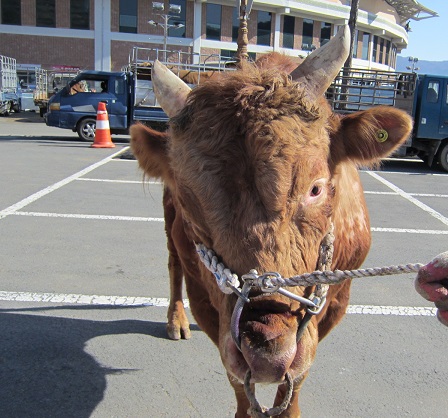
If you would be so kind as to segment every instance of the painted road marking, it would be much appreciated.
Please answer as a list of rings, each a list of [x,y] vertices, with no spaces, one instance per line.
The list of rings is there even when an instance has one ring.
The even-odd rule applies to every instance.
[[[37,192],[18,202],[1,211],[0,212],[0,219],[12,214],[32,203],[44,196],[70,183],[80,177],[111,161],[113,158],[129,149],[129,146],[128,146],[113,154],[109,156],[62,180]]]
[[[448,198],[448,195],[440,194],[419,193],[409,193],[410,196],[425,197],[427,197]],[[399,196],[399,194],[395,192],[388,192],[370,191],[364,191],[365,194],[380,195],[390,195]]]
[[[22,216],[41,217],[66,218],[82,219],[99,220],[131,221],[148,222],[164,222],[164,218],[142,217],[123,216],[103,215],[72,214],[58,213],[52,213],[30,212],[25,212],[18,211],[11,214],[14,215]]]
[[[169,298],[163,298],[142,297],[126,296],[85,295],[79,294],[46,293],[28,292],[16,292],[0,291],[0,301],[21,302],[47,303],[70,304],[94,305],[113,306],[138,306],[169,307]],[[383,306],[365,305],[348,305],[347,314],[377,315],[394,316],[435,316],[437,309],[430,307]],[[187,309],[189,306],[188,299],[184,299],[184,304]]]
[[[123,216],[103,215],[72,214],[62,213],[29,212],[28,212],[18,211],[10,214],[12,215],[19,216],[42,217],[65,218],[97,220],[129,221],[146,222],[164,222],[164,218],[142,217]],[[418,234],[441,235],[448,235],[448,230],[427,230],[411,229],[389,228],[378,228],[372,227],[371,232],[382,232],[405,233]]]
[[[384,232],[403,233],[420,234],[441,235],[448,235],[448,230],[423,230],[417,229],[395,228],[390,228],[372,227],[370,232]]]
[[[162,185],[164,183],[160,181],[147,181],[139,180],[141,181],[125,180],[105,179],[87,178],[81,177],[83,178],[79,178],[75,179],[78,181],[99,182],[121,183],[122,184],[158,184]]]
[[[403,316],[435,316],[436,314],[437,308],[425,307],[415,307],[393,306],[384,306],[362,305],[349,305],[347,310],[347,314],[380,315]]]
[[[448,219],[441,214],[430,207],[424,204],[392,183],[380,176],[376,173],[372,172],[365,172],[388,187],[394,191],[402,197],[415,205],[446,225],[448,225]]]

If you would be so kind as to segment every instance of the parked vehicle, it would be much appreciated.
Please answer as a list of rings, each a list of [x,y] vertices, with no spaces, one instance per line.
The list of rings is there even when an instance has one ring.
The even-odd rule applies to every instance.
[[[18,94],[18,88],[17,67],[16,60],[13,58],[0,55],[0,115],[8,116],[11,111],[20,112],[21,108],[20,98]]]
[[[96,114],[99,102],[105,102],[108,114],[111,134],[127,133],[130,126],[137,121],[157,127],[165,125],[169,119],[157,103],[152,87],[151,74],[152,63],[156,58],[163,62],[164,57],[169,56],[169,62],[165,62],[176,74],[196,72],[199,77],[206,72],[219,71],[226,69],[226,60],[216,55],[207,56],[177,52],[135,47],[130,54],[129,63],[120,71],[114,72],[92,71],[84,71],[79,74],[49,100],[47,112],[44,116],[47,125],[74,130],[84,140],[94,140],[96,124]],[[195,83],[200,82],[196,76]]]
[[[49,98],[62,89],[79,73],[80,69],[76,67],[70,67],[62,66],[60,67],[51,69],[51,70],[39,68],[36,68],[35,73],[35,87],[33,95],[33,98],[35,106],[39,107],[40,116],[43,116],[47,111]]]
[[[347,69],[339,74],[328,91],[327,96],[334,110],[343,113],[366,109],[372,106],[383,104],[396,107],[406,111],[414,118],[414,130],[403,146],[397,151],[396,156],[418,156],[431,167],[439,167],[448,172],[448,76],[421,75],[414,73],[405,73],[369,70]]]

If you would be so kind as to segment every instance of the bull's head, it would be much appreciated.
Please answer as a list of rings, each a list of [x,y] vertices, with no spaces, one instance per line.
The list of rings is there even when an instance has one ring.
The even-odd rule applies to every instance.
[[[225,73],[221,77],[192,90],[157,61],[154,66],[153,83],[159,102],[171,119],[168,134],[161,134],[136,125],[132,130],[133,148],[141,166],[149,175],[162,177],[170,189],[183,220],[182,227],[188,242],[199,242],[214,250],[229,269],[240,276],[255,268],[259,272],[276,271],[285,277],[315,270],[321,242],[333,221],[336,235],[334,266],[343,269],[359,267],[366,255],[370,242],[370,227],[355,164],[368,165],[391,153],[410,134],[411,122],[407,115],[393,108],[378,107],[342,118],[334,114],[322,96],[342,66],[348,54],[349,32],[346,26],[326,45],[313,53],[289,75],[264,61],[262,68],[252,64],[243,65],[242,70]],[[305,376],[314,358],[317,343],[343,316],[349,298],[349,283],[330,289],[327,307],[308,327],[300,341],[296,341],[297,328],[304,315],[303,305],[279,294],[269,294],[253,291],[243,311],[240,322],[241,352],[235,345],[230,332],[230,319],[236,296],[221,294],[215,284],[212,275],[201,266],[193,250],[186,251],[185,239],[177,238],[178,245],[183,245],[184,267],[196,282],[219,315],[219,337],[211,336],[219,346],[224,365],[231,376],[241,382],[247,370],[251,370],[253,382],[282,382],[287,372],[298,381]],[[312,289],[294,288],[296,294],[308,296]],[[201,308],[192,304],[193,313],[199,317]]]

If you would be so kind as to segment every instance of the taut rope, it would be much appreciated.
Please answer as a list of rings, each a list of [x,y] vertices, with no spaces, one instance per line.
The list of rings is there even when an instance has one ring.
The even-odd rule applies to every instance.
[[[313,272],[294,276],[287,278],[282,277],[279,273],[266,273],[259,275],[250,274],[242,276],[244,281],[245,276],[251,282],[252,286],[260,287],[263,289],[273,289],[277,287],[304,286],[311,286],[319,284],[332,285],[339,284],[345,280],[364,277],[382,276],[417,272],[424,265],[420,263],[410,264],[350,270],[327,270],[323,271],[317,270]],[[196,244],[196,249],[201,260],[210,272],[214,274],[221,290],[226,287],[225,293],[232,293],[232,287],[239,291],[239,280],[238,276],[230,272],[223,264],[218,262],[215,253],[201,244]]]

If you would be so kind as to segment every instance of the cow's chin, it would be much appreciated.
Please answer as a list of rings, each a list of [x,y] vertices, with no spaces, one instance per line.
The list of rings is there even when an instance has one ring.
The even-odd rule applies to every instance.
[[[251,342],[243,337],[241,340],[241,352],[238,348],[232,338],[230,332],[225,334],[221,343],[221,354],[224,365],[228,373],[243,384],[248,369],[251,373],[251,383],[277,384],[283,382],[288,372],[293,380],[301,379],[304,374],[308,371],[314,361],[317,344],[317,332],[314,326],[310,324],[302,337],[298,343],[296,341],[296,334],[292,333],[286,337],[282,337],[281,348],[271,349],[277,345],[276,340],[270,341],[269,348],[249,343]]]

